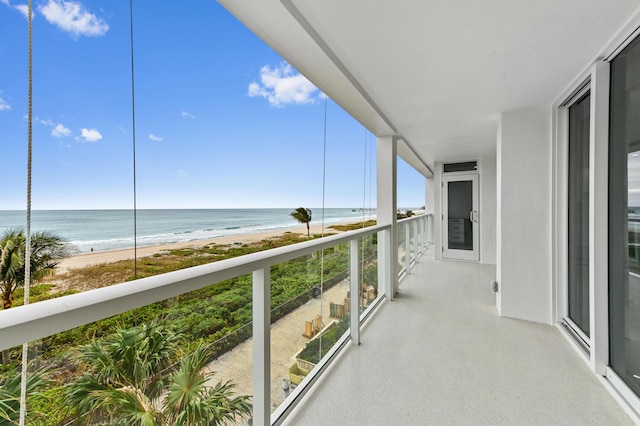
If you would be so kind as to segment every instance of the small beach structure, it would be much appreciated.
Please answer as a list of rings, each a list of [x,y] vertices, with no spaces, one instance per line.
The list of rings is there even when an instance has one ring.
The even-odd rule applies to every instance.
[[[311,338],[313,337],[321,331],[324,325],[324,324],[320,315],[316,315],[316,317],[310,321],[305,321],[304,331],[303,335],[306,337]]]

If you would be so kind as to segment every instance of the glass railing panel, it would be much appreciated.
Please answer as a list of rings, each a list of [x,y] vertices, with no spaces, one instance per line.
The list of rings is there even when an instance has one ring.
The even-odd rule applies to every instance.
[[[191,398],[200,399],[207,408],[202,414],[210,423],[222,414],[230,417],[231,422],[245,423],[249,420],[252,389],[252,283],[250,275],[245,275],[50,336],[29,344],[29,408],[27,425],[67,425],[80,421],[91,424],[134,424],[134,410],[143,410],[148,419],[175,419],[189,411],[180,405],[178,399],[188,397],[180,391],[185,383],[198,383],[191,390]],[[6,398],[8,378],[21,368],[20,348],[10,349],[8,362],[0,370],[0,420],[2,416],[2,398]],[[231,393],[227,401],[206,396],[207,391],[219,384]]]
[[[377,234],[373,234],[360,238],[359,268],[360,274],[359,284],[360,292],[359,297],[360,315],[361,319],[364,312],[377,298],[380,293],[378,283],[378,247]]]
[[[308,372],[295,366],[295,354],[303,348],[308,339],[306,335],[312,333],[320,322],[316,317],[319,313],[319,306],[321,302],[321,276],[320,271],[322,260],[320,252],[271,266],[271,328],[270,332],[271,348],[271,413],[275,410],[286,398]]]
[[[271,267],[271,303],[273,308],[271,314],[271,409],[272,413],[280,405],[318,364],[349,326],[349,253],[347,244],[341,244],[290,261],[277,264]]]
[[[396,243],[398,248],[398,259],[397,257],[398,265],[398,272],[399,274],[404,270],[405,266],[406,241],[406,230],[403,222],[398,224],[397,229],[397,239]]]
[[[409,260],[411,262],[415,261],[416,253],[416,233],[415,220],[413,220],[408,223],[409,235],[409,242],[408,247],[409,245],[409,251],[410,255]]]

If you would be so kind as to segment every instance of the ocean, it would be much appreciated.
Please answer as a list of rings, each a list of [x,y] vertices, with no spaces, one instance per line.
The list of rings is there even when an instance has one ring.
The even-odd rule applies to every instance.
[[[289,215],[294,209],[171,209],[137,210],[137,243],[138,247],[192,241],[227,236],[248,234],[300,226],[298,222]],[[53,231],[82,252],[111,250],[134,247],[134,223],[132,210],[34,210],[32,214],[32,231]],[[364,214],[365,219],[375,218],[375,212],[363,212],[356,208],[327,208],[324,213],[325,225],[362,220]],[[10,228],[25,227],[25,211],[0,210],[0,233]],[[312,209],[312,225],[320,224],[322,217],[321,209]]]

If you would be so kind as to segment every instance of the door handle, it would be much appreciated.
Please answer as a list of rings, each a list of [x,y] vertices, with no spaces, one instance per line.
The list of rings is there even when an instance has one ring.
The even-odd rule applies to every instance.
[[[478,222],[478,211],[471,211],[470,214],[470,221],[473,222]]]

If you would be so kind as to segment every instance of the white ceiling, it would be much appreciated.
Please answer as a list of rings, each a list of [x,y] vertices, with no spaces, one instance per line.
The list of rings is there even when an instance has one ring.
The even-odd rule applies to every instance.
[[[428,174],[435,161],[464,160],[495,152],[497,121],[501,112],[531,107],[550,106],[575,78],[595,61],[610,41],[639,10],[638,0],[398,0],[218,0],[224,6],[290,63],[376,135],[398,134],[409,145],[398,148],[402,157],[424,174]]]

